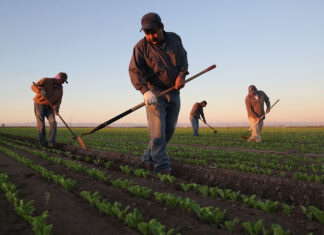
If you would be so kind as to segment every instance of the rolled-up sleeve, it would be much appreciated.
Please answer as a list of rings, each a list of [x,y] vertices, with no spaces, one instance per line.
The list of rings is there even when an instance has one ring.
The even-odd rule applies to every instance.
[[[143,54],[143,52],[136,45],[133,50],[133,52],[129,67],[129,73],[131,81],[134,87],[138,90],[143,94],[147,91],[149,90],[145,76],[145,72],[144,68],[145,64],[145,60]]]

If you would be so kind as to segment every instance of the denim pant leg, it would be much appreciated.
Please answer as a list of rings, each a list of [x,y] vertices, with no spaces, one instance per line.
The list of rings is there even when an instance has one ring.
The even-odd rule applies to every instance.
[[[178,94],[168,95],[168,99],[164,97],[159,98],[156,105],[146,105],[146,109],[148,122],[149,131],[151,139],[141,161],[148,162],[152,162],[154,165],[156,171],[159,171],[163,169],[171,170],[168,156],[166,152],[166,147],[167,141],[169,141],[173,134],[177,121],[180,108],[180,99]]]
[[[46,133],[45,124],[46,106],[48,105],[37,104],[35,101],[34,106],[34,110],[37,123],[37,135],[38,133],[39,143],[40,145],[45,147],[47,145],[46,140]]]
[[[55,117],[54,111],[49,106],[48,112],[47,110],[46,116],[50,126],[49,139],[48,143],[55,143],[56,139],[57,125],[57,123]]]
[[[193,131],[193,135],[195,136],[199,136],[198,130],[199,128],[199,123],[198,118],[193,116],[194,115],[190,115],[190,120],[192,125]]]
[[[181,105],[180,96],[179,94],[171,94],[169,97],[171,98],[166,110],[166,134],[165,139],[166,137],[166,142],[168,143],[170,139],[171,139],[173,135],[177,124],[178,118],[179,113]]]

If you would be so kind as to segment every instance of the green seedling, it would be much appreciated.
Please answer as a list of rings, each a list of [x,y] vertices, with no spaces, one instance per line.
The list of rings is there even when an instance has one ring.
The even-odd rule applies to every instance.
[[[195,205],[196,204],[194,200],[192,200],[189,198],[185,198],[182,200],[180,200],[180,205],[182,209],[187,211],[190,212],[192,211],[193,205]]]
[[[282,205],[283,212],[288,216],[290,216],[290,213],[291,215],[293,208],[294,210],[294,206],[289,206],[288,204],[284,203]]]
[[[188,192],[192,187],[192,185],[190,184],[181,183],[180,185],[179,183],[180,187],[184,190],[182,191]]]
[[[151,194],[152,190],[147,187],[143,186],[135,185],[137,186],[132,186],[128,189],[131,194],[137,197],[146,198],[146,199],[149,198],[150,194]]]
[[[128,213],[125,218],[125,221],[129,227],[136,229],[137,228],[139,223],[141,223],[143,219],[141,213],[135,208],[132,213]]]
[[[172,184],[173,184],[175,177],[170,175],[158,173],[157,175],[159,178],[163,183],[168,182]]]
[[[255,203],[256,194],[255,196],[255,194],[250,197],[246,196],[248,195],[242,194],[241,193],[241,198],[242,198],[246,207],[248,208],[252,207]]]
[[[105,162],[105,166],[108,170],[109,169],[111,165],[113,162],[114,161],[107,161]]]
[[[225,227],[228,231],[233,232],[235,226],[238,220],[236,217],[234,220],[230,221],[225,221],[224,223]]]
[[[99,166],[101,162],[101,159],[99,158],[94,160],[93,161],[96,166]]]
[[[133,168],[128,165],[124,165],[126,166],[120,166],[120,168],[124,173],[129,174],[130,174],[133,169]]]
[[[266,200],[266,202],[263,202],[259,200],[259,201],[256,202],[255,205],[256,208],[260,208],[263,211],[267,213],[273,212],[276,211],[279,205],[279,202],[277,201],[274,202],[270,200]]]
[[[137,169],[133,170],[134,175],[138,176],[136,177],[141,177],[145,178],[151,173],[147,170],[143,169]]]
[[[247,222],[243,222],[242,225],[248,232],[251,235],[266,234],[270,233],[264,228],[263,223],[263,221],[262,220],[258,220],[255,224],[249,221]]]
[[[274,235],[288,235],[290,234],[290,230],[284,231],[280,225],[278,224],[272,224],[272,228],[273,232]]]

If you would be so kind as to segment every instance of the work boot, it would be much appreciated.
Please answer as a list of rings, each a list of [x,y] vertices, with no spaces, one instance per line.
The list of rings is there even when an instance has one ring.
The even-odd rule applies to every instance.
[[[159,173],[163,175],[169,175],[172,173],[170,171],[166,169],[163,169],[157,172],[158,173]]]
[[[54,143],[50,142],[52,143],[48,143],[47,147],[50,148],[54,148],[55,147],[55,143]]]
[[[153,163],[144,163],[145,170],[146,169],[150,171],[154,171],[154,167]]]
[[[150,171],[154,171],[154,164],[152,163],[144,163],[143,161],[139,161],[137,165],[137,167],[142,168],[143,168]]]

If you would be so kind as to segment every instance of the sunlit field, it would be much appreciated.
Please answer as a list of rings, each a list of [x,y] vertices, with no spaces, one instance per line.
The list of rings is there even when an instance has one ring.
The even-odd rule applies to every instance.
[[[30,234],[32,230],[37,234],[62,234],[69,229],[75,231],[82,229],[97,234],[102,234],[108,229],[113,234],[284,234],[324,234],[324,127],[265,127],[262,132],[263,143],[249,143],[240,136],[249,136],[246,128],[217,128],[217,134],[208,128],[199,128],[200,137],[194,137],[191,128],[177,128],[167,148],[171,163],[171,175],[161,175],[143,168],[140,162],[140,158],[149,141],[148,128],[106,128],[82,138],[88,150],[82,149],[66,128],[58,128],[57,143],[56,148],[43,148],[39,147],[35,128],[1,127],[0,132],[0,157],[1,161],[0,188],[5,194],[0,191],[0,203],[7,216],[0,219],[1,232],[11,231],[18,224],[23,230],[23,234]],[[89,132],[92,128],[71,128],[76,135]]]
[[[265,127],[262,131],[263,144],[248,143],[240,136],[250,136],[247,132],[248,128],[216,128],[218,132],[214,133],[210,128],[199,128],[200,137],[196,137],[192,136],[192,128],[177,128],[173,137],[170,142],[170,144],[194,145],[196,149],[200,146],[208,146],[234,148],[243,148],[263,150],[292,151],[314,153],[324,153],[324,127]],[[86,145],[92,148],[105,149],[113,151],[126,151],[123,149],[129,149],[129,153],[133,153],[132,149],[143,151],[149,140],[148,132],[147,128],[106,128],[83,138]],[[0,133],[4,133],[21,136],[32,137],[37,138],[36,128],[0,128]],[[79,142],[72,140],[72,136],[66,128],[58,128],[57,142],[76,144]],[[82,133],[88,132],[93,128],[73,128],[73,132],[78,136]]]

